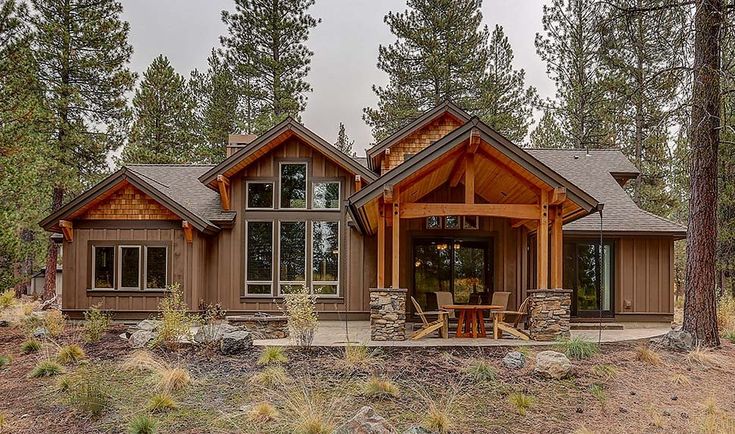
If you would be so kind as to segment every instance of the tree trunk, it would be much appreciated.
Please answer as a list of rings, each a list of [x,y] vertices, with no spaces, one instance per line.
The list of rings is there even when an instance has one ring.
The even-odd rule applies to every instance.
[[[44,281],[44,292],[43,299],[48,300],[52,298],[56,295],[56,274],[58,254],[58,246],[52,239],[50,241],[48,249]],[[58,186],[53,188],[52,212],[54,212],[61,208],[64,192],[64,188]]]
[[[697,342],[705,346],[719,346],[720,342],[717,324],[715,283],[716,278],[717,210],[717,169],[720,122],[720,34],[723,17],[722,0],[697,0],[695,18],[695,50],[691,121],[690,193],[687,241],[686,284],[683,328],[694,335]]]

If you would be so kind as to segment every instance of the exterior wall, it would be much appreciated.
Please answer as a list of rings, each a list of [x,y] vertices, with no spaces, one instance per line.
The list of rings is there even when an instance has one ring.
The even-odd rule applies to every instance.
[[[380,174],[383,174],[401,164],[405,158],[405,154],[415,154],[427,147],[433,142],[439,140],[450,132],[462,125],[462,124],[449,115],[445,115],[425,127],[414,132],[402,140],[390,147],[390,153],[385,161]]]
[[[133,186],[126,183],[124,186],[93,208],[87,211],[81,218],[83,220],[180,220],[179,217]]]
[[[619,238],[616,243],[615,297],[616,311],[616,318],[621,319],[628,317],[635,320],[637,314],[652,316],[657,315],[672,316],[674,308],[674,242],[672,237],[635,237],[631,236]]]

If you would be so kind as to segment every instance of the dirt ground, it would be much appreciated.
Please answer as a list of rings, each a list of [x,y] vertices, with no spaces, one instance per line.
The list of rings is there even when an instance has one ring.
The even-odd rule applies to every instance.
[[[333,427],[350,418],[362,405],[369,405],[401,431],[426,422],[427,411],[434,408],[448,417],[452,433],[592,433],[664,432],[668,433],[735,432],[735,345],[725,342],[722,348],[705,354],[699,361],[682,354],[659,351],[663,363],[653,364],[637,360],[636,348],[642,343],[603,344],[601,352],[585,360],[574,360],[574,376],[564,380],[545,380],[532,374],[536,349],[531,347],[526,367],[520,370],[505,369],[500,361],[510,348],[386,348],[374,351],[363,364],[346,363],[343,348],[286,349],[288,380],[269,386],[254,382],[252,377],[265,369],[256,364],[261,348],[244,355],[228,357],[189,349],[176,352],[155,350],[154,355],[168,364],[188,369],[194,382],[174,395],[179,408],[155,416],[161,433],[250,433],[295,432],[293,421],[309,411],[322,414]],[[0,355],[10,356],[12,362],[0,372],[0,433],[69,433],[126,432],[131,418],[146,411],[146,404],[155,391],[157,381],[152,375],[123,370],[120,363],[133,351],[114,328],[98,343],[83,345],[88,359],[80,364],[65,367],[63,375],[35,380],[27,376],[39,360],[54,356],[57,347],[49,341],[39,353],[23,354],[19,348],[25,337],[19,328],[0,328]],[[102,413],[95,418],[77,408],[58,384],[64,376],[71,381],[94,377],[109,398]],[[380,399],[368,398],[362,391],[369,377],[389,379],[400,389],[400,396]],[[498,371],[496,380],[478,383],[469,378],[466,367],[476,360],[486,360]],[[254,404],[269,402],[280,412],[271,422],[252,422],[246,414]],[[533,398],[525,416],[507,398],[517,391]],[[77,331],[69,327],[58,343],[77,339]]]

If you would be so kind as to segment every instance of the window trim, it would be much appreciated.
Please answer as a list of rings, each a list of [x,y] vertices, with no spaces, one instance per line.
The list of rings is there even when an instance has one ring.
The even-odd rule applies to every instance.
[[[169,284],[168,266],[169,262],[169,249],[167,245],[142,245],[143,249],[144,257],[143,255],[144,261],[142,278],[143,280],[143,290],[150,291],[165,291]],[[164,286],[161,288],[149,288],[147,283],[148,265],[148,248],[161,248],[165,249],[165,264],[164,262],[165,270],[165,275]]]
[[[279,161],[278,166],[278,209],[285,210],[306,210],[310,209],[310,200],[309,187],[310,183],[309,168],[309,163],[306,161]],[[305,169],[305,202],[304,207],[282,207],[282,195],[283,181],[282,166],[285,165],[303,165]]]
[[[272,180],[246,180],[245,193],[245,210],[275,210],[276,194],[275,190],[276,183]],[[249,184],[271,184],[272,190],[271,207],[249,207]]]
[[[116,246],[113,244],[102,244],[92,244],[91,257],[91,284],[90,286],[92,290],[101,291],[109,291],[117,289],[116,285],[117,283],[116,279],[117,271],[117,259]],[[112,287],[108,288],[96,288],[96,249],[99,247],[105,247],[113,249],[113,264]]]
[[[117,278],[117,289],[123,291],[139,291],[143,288],[141,280],[141,270],[143,265],[142,262],[143,259],[142,254],[142,245],[138,245],[120,244],[117,249],[118,250],[117,269],[118,273]],[[122,257],[123,259],[122,250],[124,248],[133,248],[138,250],[138,287],[127,287],[122,285]]]
[[[341,223],[339,220],[311,220],[310,229],[311,229],[310,238],[311,256],[310,260],[311,264],[310,271],[310,284],[309,286],[310,294],[314,294],[314,286],[325,285],[336,285],[336,290],[335,294],[315,294],[319,297],[328,298],[339,298],[340,296],[342,271],[341,260],[342,262]],[[313,250],[314,234],[314,223],[321,223],[319,222],[333,223],[337,223],[337,275],[337,281],[315,281],[313,276],[314,272],[314,254]]]
[[[430,216],[425,218],[425,229],[429,231],[443,230],[444,226],[444,218],[441,216]],[[433,219],[431,218],[437,218],[438,220],[438,227],[431,227],[429,224],[429,219]]]
[[[311,183],[311,207],[308,209],[315,210],[333,212],[337,212],[341,211],[342,205],[342,184],[341,180],[335,179],[326,179],[314,178]],[[334,208],[324,207],[315,207],[314,200],[315,196],[314,191],[316,184],[338,184],[338,196],[337,200],[338,206]]]
[[[272,248],[275,244],[274,235],[276,231],[275,227],[276,221],[264,219],[249,219],[245,221],[245,249],[244,274],[245,282],[243,290],[242,297],[246,297],[269,298],[273,297],[274,264],[276,263],[275,258],[275,249]],[[270,268],[271,279],[268,281],[254,281],[248,280],[247,268],[248,258],[248,228],[250,222],[261,223],[271,223],[271,261],[272,265]],[[253,294],[248,292],[248,285],[267,285],[271,288],[269,294]]]
[[[309,288],[309,265],[310,253],[309,249],[310,247],[308,243],[309,239],[310,220],[275,220],[278,222],[277,251],[278,251],[277,262],[278,272],[276,276],[277,295],[280,296],[286,295],[281,290],[281,285],[298,285],[303,284],[304,287]],[[303,223],[304,223],[304,281],[282,281],[280,276],[281,254],[281,227],[283,223]]]
[[[461,217],[462,216],[454,215],[448,215],[443,217],[443,228],[447,230],[461,230],[463,221]],[[446,220],[451,217],[456,218],[457,220],[457,225],[454,227],[449,227],[447,222],[448,221]]]

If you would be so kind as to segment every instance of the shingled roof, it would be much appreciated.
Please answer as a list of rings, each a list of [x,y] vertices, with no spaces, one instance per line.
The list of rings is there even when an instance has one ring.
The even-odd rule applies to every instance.
[[[599,150],[587,152],[578,150],[538,149],[524,149],[529,153],[560,174],[592,195],[604,204],[603,217],[603,231],[611,233],[648,234],[663,234],[679,237],[686,237],[686,227],[653,214],[639,208],[628,194],[620,185],[613,175],[627,177],[639,173],[636,168],[620,150]],[[564,232],[597,233],[600,228],[599,215],[595,213],[564,225]]]

